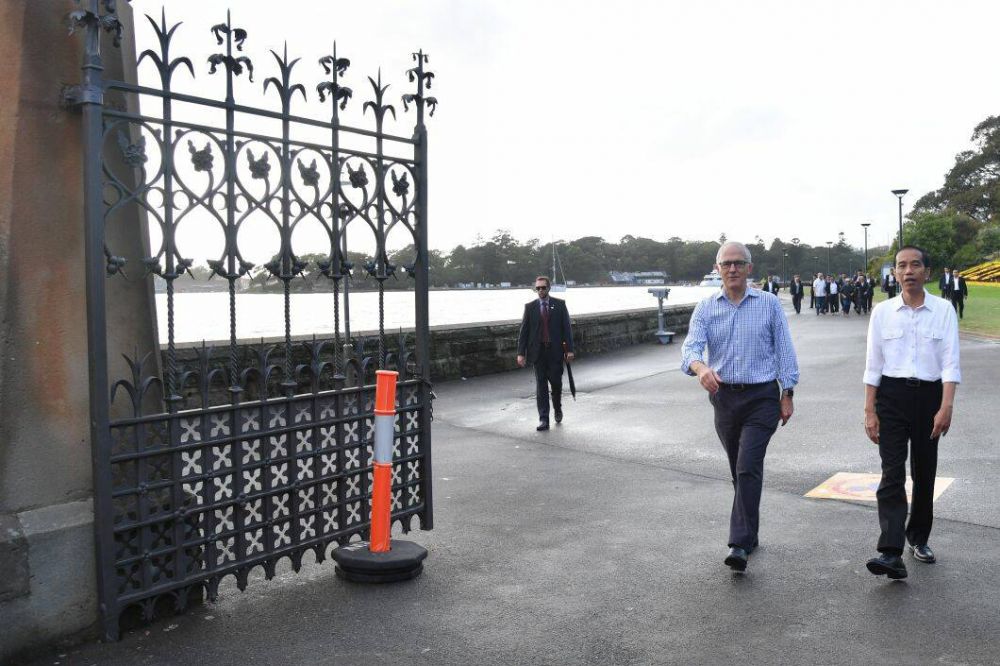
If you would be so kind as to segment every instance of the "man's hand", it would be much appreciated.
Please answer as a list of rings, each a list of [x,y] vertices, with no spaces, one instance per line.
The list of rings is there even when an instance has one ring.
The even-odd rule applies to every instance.
[[[781,425],[784,426],[791,418],[794,410],[792,397],[788,396],[783,396],[780,401],[780,405]]]
[[[518,366],[522,368],[525,367],[526,363],[526,357],[523,355],[517,355],[517,362]]]
[[[873,443],[879,444],[879,419],[876,412],[873,410],[866,410],[865,413],[864,425],[866,434]]]
[[[950,428],[952,417],[952,407],[943,405],[935,415],[931,435],[931,440],[941,436],[945,436]]]
[[[713,395],[719,391],[722,380],[718,373],[704,363],[699,363],[695,371],[703,388]]]
[[[567,363],[572,362],[575,358],[575,354],[572,352],[565,352],[564,355],[565,360]]]

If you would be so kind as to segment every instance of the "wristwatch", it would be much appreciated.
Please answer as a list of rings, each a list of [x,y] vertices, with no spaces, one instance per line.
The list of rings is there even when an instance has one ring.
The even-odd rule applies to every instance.
[[[794,389],[792,388],[787,388],[789,389],[784,389],[782,393],[782,397],[787,397],[792,398],[794,395]]]

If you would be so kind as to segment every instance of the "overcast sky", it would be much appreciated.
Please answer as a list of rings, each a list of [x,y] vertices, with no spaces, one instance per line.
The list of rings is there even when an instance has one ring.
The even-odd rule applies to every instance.
[[[468,0],[260,1],[169,0],[168,21],[184,20],[173,56],[193,55],[199,79],[208,79],[205,60],[192,54],[213,47],[207,30],[232,8],[235,24],[249,31],[246,51],[257,66],[256,86],[275,73],[267,50],[289,40],[289,55],[303,57],[297,72],[314,100],[319,70],[316,61],[336,38],[339,54],[353,60],[344,82],[356,91],[344,121],[369,128],[360,111],[370,89],[365,78],[381,68],[399,112],[411,50],[429,52],[439,110],[430,121],[430,236],[432,248],[448,249],[507,228],[519,239],[570,239],[593,234],[614,242],[626,234],[655,238],[714,239],[793,238],[820,245],[843,231],[854,246],[863,244],[862,222],[871,221],[870,244],[885,243],[897,228],[897,203],[890,189],[909,188],[904,210],[919,196],[939,186],[956,153],[967,148],[974,125],[1000,110],[1000,82],[996,73],[996,26],[1000,24],[1000,3],[994,1],[704,1]],[[133,0],[134,11],[159,16],[162,0]],[[137,39],[140,49],[152,47],[152,33],[142,20]],[[395,131],[409,136],[414,115],[400,113]]]

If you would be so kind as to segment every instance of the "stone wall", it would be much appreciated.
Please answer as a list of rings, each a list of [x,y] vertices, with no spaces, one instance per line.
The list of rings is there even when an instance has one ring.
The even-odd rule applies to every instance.
[[[516,369],[517,340],[520,324],[520,319],[462,325],[444,325],[430,328],[431,381],[443,381],[501,372]],[[582,357],[638,344],[655,342],[658,325],[656,308],[583,315],[572,317],[576,355]],[[686,331],[694,305],[667,306],[665,321],[666,330],[680,334]],[[223,340],[207,344],[211,367],[222,367],[228,360],[228,345]],[[177,352],[179,364],[188,367],[196,366],[201,345],[181,345]],[[241,369],[256,364],[254,351],[260,349],[260,343],[245,343],[238,349],[237,358]],[[223,376],[209,388],[211,404],[223,404],[230,398]],[[264,347],[275,347],[268,358],[270,363],[282,365],[284,356],[283,339],[271,338],[263,341]],[[295,337],[293,348],[293,365],[308,365],[310,361],[308,350],[300,343],[308,340]],[[372,354],[375,341],[375,331],[356,332],[357,337],[366,339],[366,355]],[[398,332],[389,331],[386,340],[387,353],[395,355],[398,350]],[[414,339],[412,330],[403,329],[407,347],[411,352]],[[299,391],[308,391],[308,377],[298,376]],[[190,400],[198,393],[189,385],[185,390]],[[257,395],[251,392],[244,395],[244,399],[256,399]],[[332,356],[332,348],[327,346],[326,357]]]
[[[520,319],[461,326],[431,327],[432,380],[438,381],[501,372],[516,369],[517,340],[520,324]],[[584,315],[572,317],[576,354],[581,357],[637,344],[654,342],[658,324],[656,308]],[[680,334],[686,331],[694,305],[680,305],[666,307],[666,330]]]

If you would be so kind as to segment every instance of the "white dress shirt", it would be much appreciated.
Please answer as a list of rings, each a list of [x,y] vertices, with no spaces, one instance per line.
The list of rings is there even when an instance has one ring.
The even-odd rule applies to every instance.
[[[959,350],[958,319],[952,304],[925,291],[923,305],[913,308],[905,304],[901,294],[876,305],[871,314],[868,333],[866,360],[863,383],[878,387],[882,376],[961,383]]]
[[[830,295],[837,295],[838,293],[838,285],[836,281],[831,281],[829,285]]]
[[[825,280],[816,279],[813,284],[813,290],[815,296],[826,296],[826,284]]]

